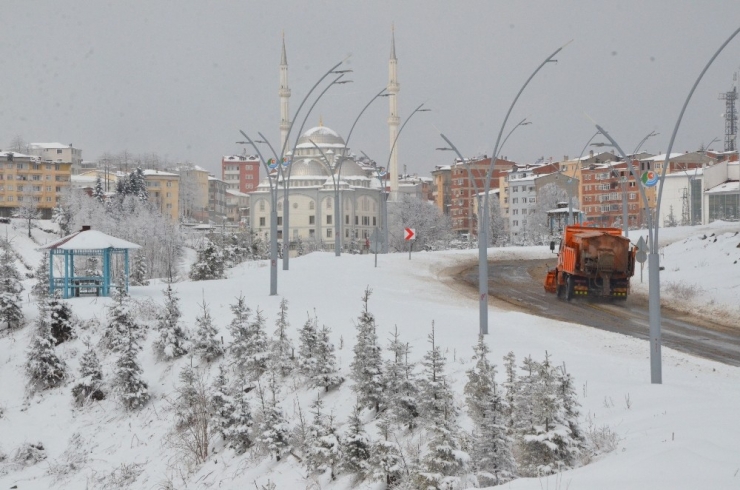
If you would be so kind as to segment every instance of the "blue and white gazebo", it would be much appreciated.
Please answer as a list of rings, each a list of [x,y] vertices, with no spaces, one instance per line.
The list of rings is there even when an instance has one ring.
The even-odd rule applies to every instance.
[[[128,292],[129,284],[129,250],[142,248],[138,245],[106,234],[95,230],[91,230],[89,226],[83,226],[81,230],[40,248],[37,250],[49,253],[49,282],[50,294],[54,294],[56,290],[61,290],[63,298],[77,297],[83,294],[94,294],[98,296],[110,296],[113,271],[113,264],[119,256],[123,257],[123,270],[125,287]],[[102,257],[102,275],[77,275],[75,268],[75,257]],[[55,257],[63,257],[63,272],[62,277],[54,277]]]

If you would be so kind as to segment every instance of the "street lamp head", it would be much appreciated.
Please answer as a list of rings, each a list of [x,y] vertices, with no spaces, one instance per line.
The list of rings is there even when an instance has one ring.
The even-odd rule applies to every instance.
[[[453,149],[448,147],[439,147],[434,149],[437,151],[453,151]]]
[[[419,109],[418,112],[429,112],[432,110],[430,109],[427,108],[423,109]]]
[[[330,72],[333,74],[339,74],[350,73],[354,71],[350,69],[349,69],[345,70],[334,70]]]
[[[341,81],[337,81],[333,83],[335,84],[342,84],[353,83],[353,81],[351,80],[343,80]]]

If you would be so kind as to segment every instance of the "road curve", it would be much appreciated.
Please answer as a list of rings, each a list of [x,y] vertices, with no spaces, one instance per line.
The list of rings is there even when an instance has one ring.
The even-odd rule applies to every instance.
[[[647,302],[644,297],[632,295],[626,301],[608,302],[597,302],[584,299],[575,299],[569,302],[559,299],[553,294],[545,293],[543,286],[547,266],[553,266],[553,260],[507,260],[489,262],[489,294],[493,303],[503,302],[505,307],[544,317],[583,325],[628,335],[647,340],[649,327]],[[734,366],[740,366],[740,328],[734,328],[719,324],[707,319],[694,317],[662,307],[662,337],[664,346]],[[473,294],[477,295],[478,281],[477,261],[465,267],[457,268],[456,275],[457,282],[464,285]]]

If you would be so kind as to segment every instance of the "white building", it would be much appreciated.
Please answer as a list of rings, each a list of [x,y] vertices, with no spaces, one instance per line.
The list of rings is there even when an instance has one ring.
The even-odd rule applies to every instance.
[[[504,191],[501,196],[501,209],[503,210],[504,216],[508,221],[511,242],[516,243],[520,240],[524,239],[523,235],[527,232],[528,221],[535,212],[536,204],[536,188],[535,181],[537,177],[531,169],[526,169],[522,170],[514,170],[505,177],[506,183],[504,187]]]
[[[276,168],[267,179],[263,180],[250,197],[249,215],[252,228],[269,239],[271,202],[270,179],[277,187],[278,240],[284,237],[283,219],[285,198],[283,183],[289,183],[290,229],[288,233],[292,242],[298,239],[316,242],[321,246],[333,247],[335,227],[334,199],[335,195],[334,178],[337,179],[340,201],[340,234],[343,248],[347,246],[352,238],[368,238],[374,229],[382,226],[381,203],[382,193],[377,178],[368,177],[365,172],[350,154],[343,140],[335,131],[320,125],[309,130],[300,137],[295,153],[289,166]]]
[[[80,172],[82,161],[82,149],[74,148],[72,144],[66,145],[59,143],[29,143],[28,148],[29,154],[40,157],[43,162],[62,163],[72,163],[71,173],[76,174]]]

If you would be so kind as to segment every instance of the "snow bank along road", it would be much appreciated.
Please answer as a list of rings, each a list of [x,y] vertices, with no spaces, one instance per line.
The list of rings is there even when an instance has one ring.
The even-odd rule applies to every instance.
[[[649,321],[647,302],[643,297],[633,294],[626,301],[610,303],[577,299],[567,302],[545,292],[543,286],[547,266],[553,266],[553,259],[547,260],[513,260],[493,261],[489,263],[489,294],[493,301],[499,300],[505,308],[516,309],[543,317],[579,324],[644,339],[648,338]],[[740,366],[740,329],[722,325],[707,319],[694,317],[662,307],[662,329],[663,345],[674,349],[731,365]],[[467,286],[473,294],[477,294],[478,278],[477,260],[457,269],[457,281]],[[636,275],[631,281],[640,281]]]

